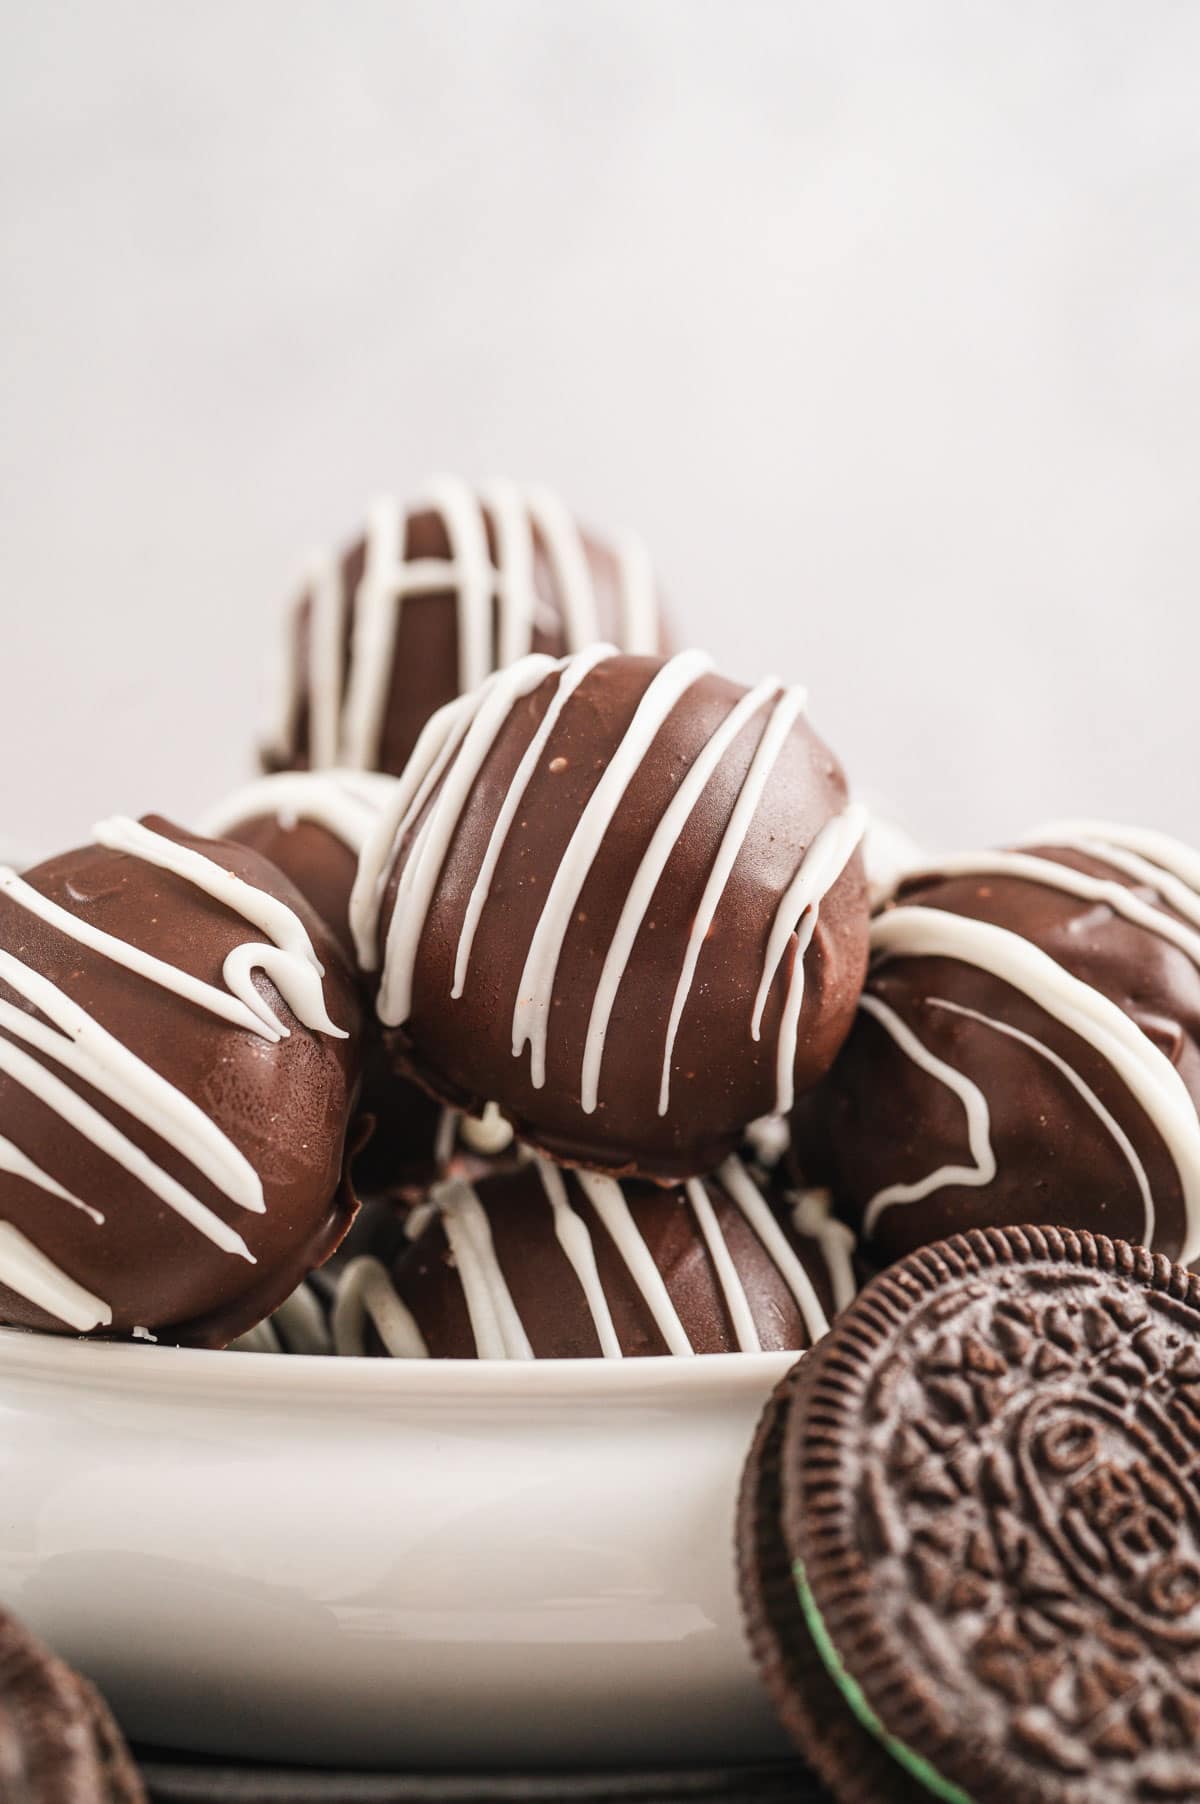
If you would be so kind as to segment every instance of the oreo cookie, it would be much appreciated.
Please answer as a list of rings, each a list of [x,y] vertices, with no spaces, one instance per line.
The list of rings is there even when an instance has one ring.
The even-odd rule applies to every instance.
[[[1200,1280],[1157,1254],[1087,1233],[1027,1228],[973,1231],[919,1251],[872,1282],[777,1390],[762,1420],[743,1483],[738,1530],[742,1593],[752,1646],[785,1727],[843,1804],[1176,1804],[1200,1798]]]
[[[146,1804],[146,1794],[137,1769],[118,1728],[98,1692],[12,1618],[0,1612],[0,1799],[5,1804]]]

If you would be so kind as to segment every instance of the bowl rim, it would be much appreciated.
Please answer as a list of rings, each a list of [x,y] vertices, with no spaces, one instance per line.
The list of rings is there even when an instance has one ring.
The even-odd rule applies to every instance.
[[[763,1398],[803,1354],[795,1350],[645,1357],[518,1360],[427,1359],[411,1360],[313,1354],[279,1354],[209,1350],[94,1340],[0,1327],[0,1396],[7,1382],[18,1379],[55,1387],[155,1392],[243,1404],[274,1401],[284,1395],[310,1398],[314,1404],[365,1402],[536,1402],[545,1398],[610,1400],[615,1403],[669,1398],[683,1406],[754,1391]]]

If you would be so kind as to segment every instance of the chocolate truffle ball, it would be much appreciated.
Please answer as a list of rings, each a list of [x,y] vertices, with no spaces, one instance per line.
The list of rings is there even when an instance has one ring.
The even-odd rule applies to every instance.
[[[860,855],[862,810],[848,803],[841,768],[806,720],[803,693],[769,680],[748,691],[718,675],[700,652],[664,660],[622,655],[602,646],[557,663],[536,655],[511,667],[431,721],[395,798],[364,851],[351,912],[361,964],[380,968],[377,1010],[398,1067],[447,1103],[473,1113],[492,1099],[521,1138],[561,1162],[670,1180],[714,1169],[758,1116],[783,1110],[826,1071],[851,1025],[865,967],[868,917]]]
[[[266,1315],[338,1244],[354,1212],[341,1183],[344,1146],[358,1079],[361,1006],[355,982],[330,934],[283,875],[248,848],[194,837],[158,817],[110,820],[94,829],[94,842],[26,872],[0,871],[0,1321],[25,1327],[220,1346]]]
[[[557,1168],[541,1159],[475,1184],[450,1179],[369,1255],[346,1267],[333,1311],[337,1350],[423,1357],[518,1359],[772,1351],[810,1347],[854,1294],[853,1236],[814,1192],[797,1202],[765,1193],[743,1165],[732,1158],[714,1175],[673,1188]]]
[[[548,490],[499,480],[476,490],[459,479],[443,476],[430,482],[406,509],[393,499],[375,503],[366,530],[342,556],[317,562],[307,589],[286,621],[279,715],[261,752],[265,769],[347,767],[401,773],[429,716],[450,699],[474,689],[491,672],[533,651],[562,655],[606,639],[631,652],[652,652],[665,648],[654,572],[642,542],[626,532],[607,546],[580,529],[558,497]]]
[[[857,1023],[827,1083],[798,1107],[794,1127],[801,1167],[830,1181],[875,1254],[887,1260],[961,1229],[1032,1222],[1091,1230],[1142,1242],[1185,1263],[1200,1256],[1200,855],[1159,833],[1083,821],[1043,829],[1023,850],[961,854],[906,882],[873,923],[871,966]]]

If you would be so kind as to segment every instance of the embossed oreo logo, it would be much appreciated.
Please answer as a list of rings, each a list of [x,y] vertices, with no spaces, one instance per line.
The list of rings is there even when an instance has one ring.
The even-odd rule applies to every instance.
[[[1200,1641],[1200,1530],[1187,1490],[1158,1451],[1154,1438],[1136,1422],[1125,1423],[1108,1407],[1083,1400],[1077,1405],[1034,1405],[1021,1422],[1019,1431],[1031,1502],[1053,1548],[1084,1590],[1095,1589],[1115,1615],[1145,1616],[1147,1629],[1176,1638]]]

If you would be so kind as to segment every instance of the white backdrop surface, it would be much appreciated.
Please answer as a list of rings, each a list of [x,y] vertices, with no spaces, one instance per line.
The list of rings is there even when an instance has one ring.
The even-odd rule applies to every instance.
[[[478,0],[207,1],[204,6],[0,0],[0,832],[43,850],[81,837],[98,814],[155,807],[186,819],[248,770],[272,625],[311,545],[347,534],[368,497],[441,468],[551,480],[589,522],[638,524],[652,544],[683,631],[747,680],[770,670],[809,683],[813,715],[857,780],[935,843],[990,840],[1065,811],[1141,819],[1200,839],[1200,605],[1200,7],[1183,0],[1019,0],[1000,7],[898,0]]]

